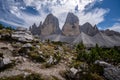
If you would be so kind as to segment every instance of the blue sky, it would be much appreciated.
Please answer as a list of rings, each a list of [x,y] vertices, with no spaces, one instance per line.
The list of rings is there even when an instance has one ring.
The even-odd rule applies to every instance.
[[[109,12],[106,14],[106,16],[105,16],[105,21],[102,22],[102,23],[98,24],[98,26],[100,26],[101,28],[107,28],[108,27],[114,26],[115,24],[119,24],[120,23],[120,0],[103,0],[103,2],[101,2],[100,4],[95,4],[95,6],[94,7],[102,7],[103,8],[109,9]],[[120,27],[120,26],[119,27]],[[119,29],[120,29],[120,28]]]
[[[56,16],[59,20],[60,25],[60,29],[63,26],[68,12],[72,12],[76,15],[78,16],[79,20],[79,24],[82,25],[87,22],[89,22],[94,26],[96,23],[99,29],[109,29],[113,30],[118,31],[120,32],[120,4],[120,0],[0,0],[0,22],[1,22],[8,25],[20,26],[27,27],[27,28],[34,23],[36,23],[38,26],[41,20],[43,22],[46,17],[49,13],[51,13]]]

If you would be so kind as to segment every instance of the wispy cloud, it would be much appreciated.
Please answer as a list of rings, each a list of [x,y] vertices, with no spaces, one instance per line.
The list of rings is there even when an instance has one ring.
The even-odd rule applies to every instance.
[[[25,5],[21,5],[21,7],[17,8],[17,5],[13,5],[11,8],[11,14],[13,14],[24,21],[25,22],[24,25],[20,25],[23,26],[28,27],[34,23],[40,24],[39,23],[41,22],[39,21],[44,21],[45,18],[47,14],[52,13],[57,17],[58,17],[60,24],[61,29],[64,23],[68,12],[72,12],[78,16],[80,21],[80,23],[81,25],[85,23],[86,22],[90,22],[92,25],[102,23],[100,22],[104,21],[104,15],[110,10],[106,9],[98,8],[94,8],[94,9],[88,12],[85,12],[85,10],[86,8],[94,6],[94,5],[96,2],[100,2],[104,0],[23,0]],[[25,13],[22,11],[21,10],[21,9],[25,9],[26,6],[30,6],[37,10],[38,11],[40,15],[32,15]]]
[[[120,32],[120,23],[115,23],[113,26],[108,28],[108,29],[113,30],[119,32]]]

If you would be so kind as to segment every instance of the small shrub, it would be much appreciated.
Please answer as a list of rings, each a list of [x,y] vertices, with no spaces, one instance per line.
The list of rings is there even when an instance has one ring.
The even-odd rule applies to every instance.
[[[103,75],[104,71],[104,68],[103,67],[98,65],[99,64],[92,64],[89,66],[90,72],[100,74],[98,75]]]
[[[45,62],[45,57],[44,56],[39,54],[35,52],[30,52],[28,55],[31,59],[36,61],[37,62]]]

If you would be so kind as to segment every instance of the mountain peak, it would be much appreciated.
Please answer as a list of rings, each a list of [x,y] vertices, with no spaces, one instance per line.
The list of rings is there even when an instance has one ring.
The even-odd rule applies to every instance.
[[[79,20],[77,16],[70,12],[69,12],[67,16],[65,24],[66,23],[70,23],[72,25],[75,23],[79,23]]]
[[[60,33],[59,22],[57,18],[57,16],[56,18],[53,14],[49,13],[51,14],[48,14],[44,22],[43,21],[43,25],[41,27],[41,35],[47,36],[48,35],[56,33],[58,33],[56,34]]]
[[[88,22],[87,21],[84,25],[83,23],[83,26],[88,27],[89,27],[89,28],[93,26]]]
[[[85,32],[84,33],[89,35],[92,36],[96,35],[99,31],[96,25],[94,27],[88,22],[87,22],[81,26],[80,29],[81,32]]]
[[[62,30],[64,35],[68,36],[72,36],[79,35],[80,34],[79,27],[79,20],[77,16],[72,13],[69,12],[66,19],[65,23]]]

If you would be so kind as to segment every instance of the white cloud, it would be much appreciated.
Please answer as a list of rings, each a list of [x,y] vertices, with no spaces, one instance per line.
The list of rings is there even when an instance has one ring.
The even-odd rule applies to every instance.
[[[116,20],[120,22],[120,19],[118,19]]]
[[[0,19],[0,21],[4,22],[5,23],[10,24],[16,26],[21,26],[21,25],[13,22],[2,19]],[[23,25],[22,24],[22,26],[23,26]]]
[[[96,2],[100,2],[104,0],[22,0],[24,1],[26,6],[30,6],[35,8],[40,14],[41,15],[34,15],[34,16],[29,14],[23,13],[21,10],[20,12],[21,6],[20,9],[16,8],[18,7],[14,5],[11,9],[11,13],[18,17],[19,18],[25,21],[24,27],[28,27],[34,23],[40,24],[39,23],[41,22],[39,21],[44,21],[45,18],[47,14],[52,13],[57,17],[58,17],[60,23],[60,27],[61,29],[64,23],[68,12],[72,12],[76,14],[79,18],[80,22],[81,25],[85,23],[86,22],[90,22],[92,25],[102,23],[100,22],[104,21],[104,16],[108,11],[108,10],[100,8],[96,8],[90,11],[85,13],[86,6],[92,7]],[[76,13],[75,9],[77,6],[78,11]],[[47,12],[46,9],[49,11],[50,9],[50,12]],[[24,5],[23,8],[25,9]],[[21,26],[23,26],[22,24]]]
[[[119,32],[120,32],[120,23],[115,23],[113,26],[108,28],[108,29],[113,30]]]
[[[80,23],[81,25],[85,23],[85,22],[89,22],[93,25],[101,23],[103,20],[104,22],[104,17],[107,12],[109,12],[109,10],[107,9],[97,8],[89,12],[85,13],[86,12],[81,12],[77,13],[77,16],[79,16]]]

